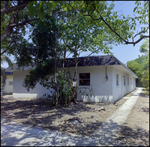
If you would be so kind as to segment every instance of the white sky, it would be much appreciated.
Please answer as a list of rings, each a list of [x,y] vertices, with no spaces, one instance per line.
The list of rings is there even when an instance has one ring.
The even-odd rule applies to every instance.
[[[141,41],[137,44],[134,46],[130,44],[128,45],[123,45],[113,46],[113,49],[111,51],[115,57],[119,59],[122,63],[126,64],[127,62],[128,61],[133,60],[139,57],[138,56],[138,55],[142,55],[143,54],[139,52],[139,49],[142,44],[143,40]],[[135,6],[135,1],[116,1],[114,2],[115,4],[114,11],[119,11],[120,16],[122,14],[124,14],[126,16],[128,15],[133,16],[133,10]],[[9,64],[5,63],[0,66],[7,68]],[[105,55],[101,53],[97,54],[92,54],[95,55]],[[87,52],[83,54],[85,55],[84,56],[88,55],[89,53]],[[15,59],[11,56],[12,61]],[[108,1],[108,3],[111,3],[111,1]],[[138,29],[140,29],[139,26]]]

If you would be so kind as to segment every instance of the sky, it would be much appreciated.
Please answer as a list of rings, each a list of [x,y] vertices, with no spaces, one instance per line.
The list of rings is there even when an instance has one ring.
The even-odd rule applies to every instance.
[[[111,51],[115,57],[119,59],[122,63],[126,64],[128,60],[129,61],[133,60],[137,58],[138,58],[139,55],[142,55],[142,53],[140,53],[139,49],[142,44],[144,40],[141,41],[134,46],[130,44],[129,45],[125,45],[121,44],[122,45],[114,46],[112,44],[113,48]],[[128,15],[133,16],[133,10],[135,6],[135,1],[116,1],[114,2],[115,4],[114,11],[119,11],[117,12],[121,15],[122,14],[126,16]],[[9,64],[5,63],[1,65],[2,67],[7,68]],[[82,55],[84,56],[89,55],[89,52],[87,52]],[[100,52],[99,54],[92,54],[95,55],[106,55]],[[12,61],[14,60],[13,56],[11,56]],[[111,1],[108,1],[108,3],[111,3]],[[140,27],[137,28],[140,29]]]

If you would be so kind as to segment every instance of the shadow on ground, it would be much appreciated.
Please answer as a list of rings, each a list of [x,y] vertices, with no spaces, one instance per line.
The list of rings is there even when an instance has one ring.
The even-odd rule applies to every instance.
[[[7,101],[10,99],[4,99],[1,103],[2,109],[1,107],[1,112],[2,116],[6,118],[6,121],[13,121],[17,122],[31,126],[35,126],[39,128],[45,128],[49,130],[58,130],[58,131],[74,133],[85,135],[89,135],[95,131],[95,130],[103,123],[98,121],[94,123],[87,124],[85,123],[81,125],[77,125],[69,123],[67,124],[62,121],[59,125],[55,126],[56,125],[53,125],[56,120],[62,117],[67,114],[71,117],[75,116],[78,112],[89,112],[93,111],[93,109],[84,104],[80,103],[77,104],[79,105],[73,104],[72,104],[68,107],[52,107],[49,103],[49,102],[43,99],[25,100],[24,101],[18,100],[11,102]],[[92,120],[92,114],[91,116],[90,120],[91,118]],[[101,105],[103,104],[98,104]]]
[[[99,131],[89,136],[80,136],[82,135],[75,136],[71,136],[67,134],[55,131],[48,131],[34,127],[25,127],[21,125],[11,124],[13,125],[8,125],[4,123],[2,123],[1,130],[1,145],[4,146],[9,146],[22,145],[20,146],[27,145],[31,146],[40,145],[69,145],[74,146],[72,145],[80,146],[84,146],[111,145],[118,146],[122,145],[133,146],[149,146],[149,132],[147,132],[141,129],[142,128],[137,128],[133,129],[126,126],[122,128],[119,137],[117,133],[122,126],[121,126],[117,124],[112,121],[109,123],[105,123],[99,130]]]

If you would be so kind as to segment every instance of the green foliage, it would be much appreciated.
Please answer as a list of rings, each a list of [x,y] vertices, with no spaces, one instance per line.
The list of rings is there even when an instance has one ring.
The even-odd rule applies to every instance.
[[[48,60],[50,61],[46,63],[48,64],[38,66],[34,69],[30,70],[29,74],[24,80],[23,86],[27,88],[28,92],[30,88],[34,88],[38,82],[44,87],[48,89],[49,89],[51,94],[46,94],[42,95],[45,97],[46,95],[47,100],[51,102],[53,106],[54,104],[55,106],[55,87],[55,83],[53,78],[49,78],[54,76],[54,70],[53,72],[54,66],[53,60]],[[70,77],[70,74],[67,70],[64,75],[63,71],[62,73],[60,70],[57,74],[57,80],[58,98],[58,104],[61,105],[67,104],[70,103],[72,96],[73,93],[72,88],[72,81]]]
[[[7,62],[9,66],[12,66],[12,61],[11,60],[7,55],[3,54],[2,56],[1,54],[1,64],[4,64],[2,63]]]
[[[141,1],[137,1],[135,2],[136,6],[133,11],[134,13],[134,17],[129,17],[129,19],[131,22],[130,29],[134,28],[135,31],[135,26],[141,26],[141,30],[139,29],[138,28],[138,33],[136,33],[140,35],[140,39],[145,33],[148,33],[149,27],[149,1],[145,1],[139,2]]]
[[[147,95],[149,95],[149,69],[148,69],[144,71],[143,74],[142,78],[141,79],[142,84],[143,82],[143,87],[144,87]]]
[[[140,47],[139,51],[142,53],[148,54],[149,50],[148,51],[149,45],[149,40],[147,38]]]
[[[58,74],[57,79],[58,83],[57,81],[58,95],[58,103],[62,105],[70,103],[70,102],[72,98],[73,93],[72,88],[72,80],[70,78],[70,73],[68,72],[67,71],[64,75],[63,72],[59,71]]]
[[[26,77],[24,81],[23,86],[27,88],[28,92],[31,87],[33,89],[36,85],[39,82],[42,86],[47,88],[47,89],[51,87],[50,82],[49,84],[49,80],[50,76],[54,74],[54,61],[53,59],[49,59],[42,63],[37,65],[36,67],[35,65],[35,68],[30,70],[29,72],[29,76]]]
[[[139,50],[143,53],[145,54],[141,56],[140,56],[136,59],[132,61],[128,61],[127,63],[127,67],[131,69],[138,77],[137,82],[137,86],[142,86],[146,88],[146,90],[150,91],[149,90],[149,41],[148,39],[144,41]]]
[[[4,89],[6,82],[7,77],[5,73],[5,69],[1,67],[1,81],[2,79],[1,84],[2,88]]]

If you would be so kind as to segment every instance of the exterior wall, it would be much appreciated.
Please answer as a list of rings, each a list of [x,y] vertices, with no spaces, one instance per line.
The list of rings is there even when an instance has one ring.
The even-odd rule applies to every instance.
[[[43,87],[38,82],[36,85],[34,89],[32,89],[28,92],[25,87],[22,86],[24,78],[29,74],[29,71],[14,71],[13,73],[14,77],[13,88],[13,97],[16,98],[39,98],[43,97],[43,94],[48,93],[49,95],[51,90],[49,90]]]
[[[133,77],[128,73],[122,71],[119,67],[123,67],[118,65],[116,69],[115,66],[111,65],[107,67],[107,71],[108,79],[107,81],[105,77],[106,75],[106,66],[96,66],[78,67],[77,70],[77,82],[78,90],[77,99],[78,101],[91,102],[102,102],[113,103],[128,93],[134,90],[136,85],[135,84],[135,78]],[[20,97],[22,98],[26,97],[27,98],[42,98],[44,93],[52,94],[49,92],[53,89],[47,89],[43,87],[38,83],[39,84],[36,84],[35,88],[31,90],[28,92],[25,87],[22,86],[24,77],[30,73],[27,71],[14,71],[13,74],[14,78],[12,79],[14,80],[13,85],[13,97],[16,98]],[[90,86],[80,86],[79,83],[79,73],[90,73]],[[75,67],[72,67],[68,69],[70,69],[72,79],[75,71]],[[119,74],[119,86],[116,86],[116,74]],[[124,85],[123,76],[125,76],[126,80],[126,85]],[[131,82],[130,78],[132,78],[132,84],[131,86]],[[128,83],[128,76],[129,78],[129,86]]]
[[[118,65],[116,69],[116,66],[113,66],[113,96],[115,101],[116,101],[123,97],[127,94],[133,91],[136,87],[136,85],[135,78],[129,74],[121,70],[123,69],[121,67],[120,69]],[[119,86],[116,86],[116,74],[120,75],[119,76]],[[125,86],[124,83],[124,75],[125,77]],[[131,77],[132,79],[132,85],[131,82]],[[128,79],[129,77],[129,81],[128,83]]]
[[[13,81],[13,75],[7,75],[5,87],[4,85],[4,91],[8,93],[13,92],[13,85],[9,85],[10,80],[12,83]],[[2,81],[2,75],[1,77],[1,81]],[[2,83],[1,82],[1,87],[2,87]]]
[[[108,79],[106,82],[105,73],[106,67],[104,66],[90,66],[86,67],[78,67],[77,72],[77,80],[78,92],[77,99],[78,101],[91,102],[111,102],[113,101],[112,90],[112,67],[110,66],[107,67],[107,71]],[[47,90],[47,89],[43,87],[38,83],[35,88],[31,90],[28,92],[25,87],[22,86],[23,80],[25,77],[30,72],[26,71],[14,71],[14,86],[13,84],[14,90],[13,97],[16,98],[20,98],[18,97],[25,98],[38,98],[43,97],[43,94],[47,93],[51,94],[50,93],[51,90]],[[90,86],[79,86],[79,73],[90,73]],[[73,66],[70,70],[71,77],[73,78],[74,73],[75,69]]]
[[[77,80],[78,92],[77,99],[78,101],[91,102],[113,102],[112,89],[112,66],[108,66],[107,69],[108,80],[106,82],[105,74],[106,76],[106,66],[90,66],[86,67],[78,67],[77,70]],[[80,86],[79,83],[79,73],[90,73],[90,86]],[[71,74],[72,78],[73,77],[75,70],[75,68],[70,68]]]

